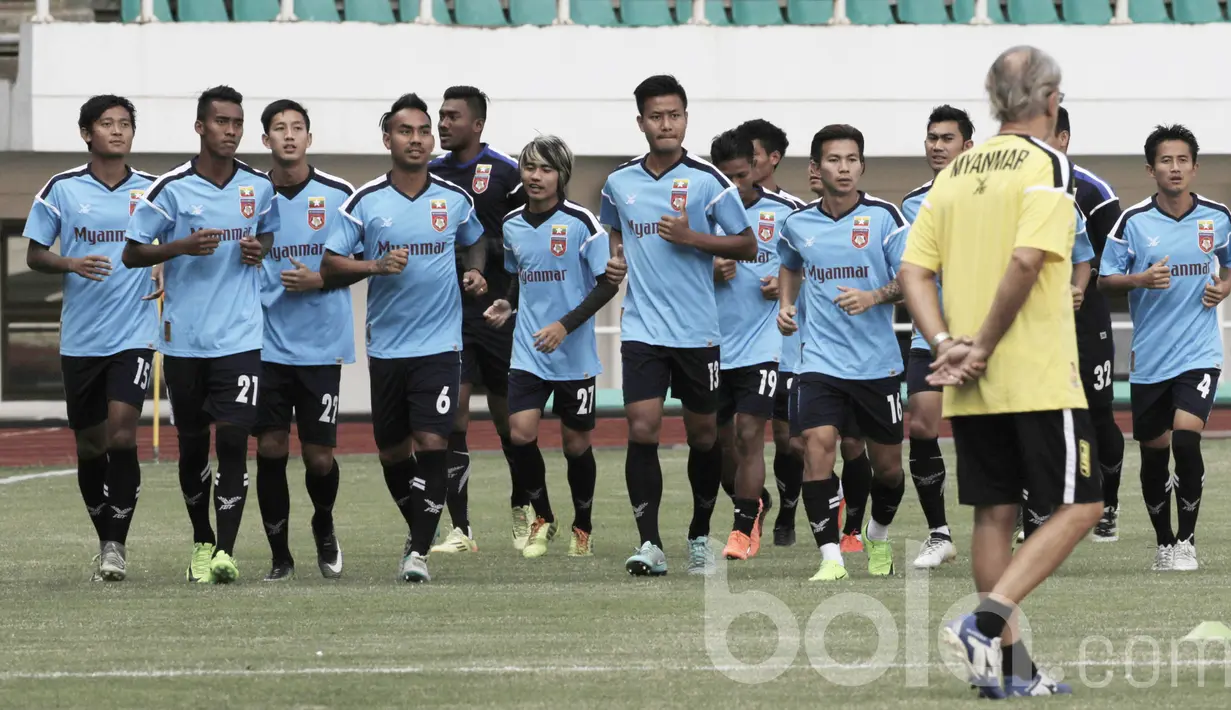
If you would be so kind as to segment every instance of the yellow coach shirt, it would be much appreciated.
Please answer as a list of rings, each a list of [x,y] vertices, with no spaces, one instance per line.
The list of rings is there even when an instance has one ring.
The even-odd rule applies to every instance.
[[[1070,261],[1075,237],[1074,183],[1071,164],[1066,157],[1035,138],[1009,134],[997,136],[957,157],[935,180],[908,235],[903,261],[943,274],[943,307],[949,332],[955,337],[975,335],[985,320],[1015,248],[1034,248],[1046,251],[1046,261],[1030,294],[990,359],[985,375],[961,387],[945,387],[943,410],[945,417],[1054,410],[1087,407],[1079,373],[1070,283],[1072,270]]]

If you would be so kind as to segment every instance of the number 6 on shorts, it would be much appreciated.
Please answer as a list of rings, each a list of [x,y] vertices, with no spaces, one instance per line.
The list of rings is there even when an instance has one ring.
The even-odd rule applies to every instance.
[[[436,408],[438,413],[445,414],[449,412],[451,403],[449,396],[449,386],[446,385],[441,391],[436,401]]]

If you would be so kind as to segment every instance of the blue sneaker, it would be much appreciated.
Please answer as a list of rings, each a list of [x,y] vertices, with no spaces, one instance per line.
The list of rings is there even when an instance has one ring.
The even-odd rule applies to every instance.
[[[946,626],[942,638],[942,652],[948,665],[952,668],[965,668],[967,682],[978,689],[981,697],[1000,699],[1006,698],[1005,690],[1001,686],[1000,676],[1002,664],[1002,652],[999,638],[990,639],[976,628],[974,613],[963,615]]]
[[[1031,681],[1024,681],[1014,676],[1006,679],[1004,690],[1007,697],[1025,697],[1059,695],[1071,695],[1073,691],[1070,685],[1055,681],[1040,670]]]
[[[651,542],[645,541],[635,554],[626,560],[625,566],[630,575],[639,576],[661,576],[667,574],[667,563],[664,554],[660,548]]]
[[[696,538],[689,539],[689,556],[687,570],[689,574],[698,575],[712,575],[716,569],[715,556],[709,545],[708,536],[701,536]]]

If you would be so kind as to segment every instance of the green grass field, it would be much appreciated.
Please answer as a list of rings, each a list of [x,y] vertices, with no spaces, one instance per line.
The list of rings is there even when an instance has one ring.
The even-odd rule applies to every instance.
[[[347,568],[343,580],[328,583],[316,572],[305,492],[293,484],[292,542],[300,578],[278,587],[259,582],[269,563],[253,486],[237,553],[242,579],[229,588],[185,584],[190,532],[172,464],[145,465],[142,495],[129,544],[129,581],[114,586],[87,582],[95,548],[73,475],[0,484],[0,606],[0,708],[164,708],[206,705],[217,708],[578,707],[799,707],[809,702],[839,701],[859,708],[942,708],[974,700],[970,690],[946,671],[936,651],[936,630],[950,608],[971,592],[965,552],[970,515],[957,507],[950,483],[951,520],[962,553],[957,563],[927,575],[905,570],[906,537],[922,542],[925,531],[911,485],[893,530],[899,574],[888,580],[870,580],[861,554],[847,557],[852,579],[831,586],[807,582],[820,563],[801,510],[798,518],[799,544],[792,548],[764,547],[761,555],[708,580],[683,574],[689,501],[684,451],[663,451],[666,494],[662,519],[671,574],[661,579],[629,578],[621,564],[637,543],[623,480],[623,452],[600,452],[595,512],[597,557],[580,560],[566,558],[567,535],[559,536],[545,559],[523,561],[507,540],[507,469],[499,455],[475,455],[470,498],[480,551],[477,555],[431,557],[432,584],[412,587],[395,580],[405,530],[373,457],[346,457],[336,515]],[[1078,687],[1064,707],[1228,707],[1224,648],[1211,646],[1202,661],[1194,645],[1180,646],[1173,663],[1171,645],[1203,620],[1231,621],[1227,541],[1231,495],[1226,485],[1231,441],[1209,441],[1198,573],[1152,574],[1153,538],[1139,497],[1135,446],[1126,462],[1120,543],[1082,546],[1065,567],[1027,602],[1036,661]],[[550,486],[564,533],[571,513],[561,457],[550,455]],[[718,547],[730,528],[731,505],[721,500],[713,524]],[[730,616],[749,607],[773,611],[787,634],[782,638],[765,615]],[[709,645],[727,624],[725,641],[733,658],[711,653]],[[868,610],[880,623],[852,614],[836,615],[841,608]],[[742,665],[763,663],[759,677]],[[36,471],[7,469],[0,477]]]

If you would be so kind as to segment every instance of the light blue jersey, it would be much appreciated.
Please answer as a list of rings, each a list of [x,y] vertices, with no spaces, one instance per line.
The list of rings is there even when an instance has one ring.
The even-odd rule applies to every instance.
[[[319,271],[327,236],[335,220],[341,219],[338,209],[355,190],[346,180],[310,168],[308,179],[301,184],[277,188],[280,198],[279,210],[282,227],[277,235],[275,244],[263,262],[262,298],[265,314],[263,361],[288,365],[307,366],[351,364],[355,358],[351,294],[349,288],[310,291],[297,293],[286,291],[281,282],[281,272],[294,269],[292,258],[313,271]]]
[[[1130,359],[1130,382],[1140,384],[1164,382],[1192,369],[1221,368],[1223,359],[1216,308],[1207,308],[1201,302],[1205,287],[1219,268],[1231,262],[1231,214],[1226,206],[1195,194],[1193,208],[1178,220],[1160,210],[1154,196],[1123,212],[1108,238],[1101,261],[1100,274],[1104,276],[1141,273],[1166,257],[1172,274],[1168,289],[1134,289],[1127,294],[1133,326],[1132,351]]]
[[[819,373],[846,380],[867,380],[898,376],[902,371],[902,359],[893,329],[894,306],[888,303],[875,306],[858,316],[849,316],[833,301],[841,295],[839,286],[868,291],[883,287],[895,278],[905,244],[907,225],[896,205],[862,193],[859,202],[849,211],[835,219],[823,212],[821,199],[791,213],[784,222],[779,250],[783,267],[805,273],[800,296],[807,310],[801,373]]]
[[[196,358],[215,358],[263,348],[263,315],[260,297],[261,268],[243,264],[239,240],[277,232],[280,228],[278,201],[270,178],[236,159],[234,171],[226,183],[220,186],[197,174],[195,157],[156,179],[132,212],[126,238],[142,244],[174,242],[206,228],[223,230],[217,250],[208,256],[180,256],[165,262],[164,277],[166,288],[163,307],[160,350],[166,355]]]
[[[368,355],[384,359],[418,357],[461,350],[462,305],[454,254],[455,246],[469,247],[479,240],[483,231],[471,198],[462,188],[430,174],[422,192],[412,197],[400,191],[386,174],[364,185],[342,205],[325,245],[326,250],[348,258],[361,250],[365,260],[377,260],[393,249],[408,248],[408,264],[400,274],[375,276],[368,279],[366,338]]]
[[[679,161],[658,178],[645,168],[645,156],[618,167],[608,178],[603,189],[600,222],[622,233],[624,254],[628,267],[628,286],[623,305],[621,340],[678,348],[710,347],[719,344],[720,334],[713,276],[713,256],[694,248],[675,245],[657,236],[657,224],[664,215],[678,216],[682,212],[687,214],[691,228],[702,233],[738,235],[751,227],[736,188],[714,166],[685,152]]]
[[[24,236],[50,249],[59,238],[62,257],[77,258],[93,255],[109,257],[111,272],[99,282],[72,273],[63,274],[60,353],[71,357],[101,357],[132,349],[154,349],[157,335],[157,307],[154,301],[141,301],[154,289],[149,268],[129,269],[122,264],[122,253],[126,242],[125,231],[133,208],[155,177],[129,168],[127,177],[112,189],[97,179],[87,164],[52,177],[35,198],[23,232]]]
[[[778,276],[780,264],[777,245],[781,238],[781,225],[789,214],[800,206],[789,199],[761,190],[759,196],[746,211],[757,239],[757,254],[756,259],[736,262],[736,274],[733,279],[716,284],[715,292],[720,318],[721,344],[720,348],[721,370],[729,370],[779,361],[784,344],[776,325],[778,301],[765,299],[761,292],[763,279]]]
[[[802,355],[802,342],[801,338],[803,313],[803,303],[801,299],[797,305],[796,322],[799,329],[794,333],[788,336],[782,336],[779,369],[780,373],[794,373],[798,371]],[[795,208],[803,207],[806,203],[783,190],[779,190],[777,194],[791,201]],[[775,302],[775,325],[776,323],[777,306]]]
[[[604,273],[610,253],[609,239],[593,214],[580,205],[566,200],[547,213],[531,213],[525,206],[514,210],[503,221],[504,267],[518,278],[520,291],[518,313],[514,335],[511,367],[550,381],[582,380],[597,376],[602,371],[597,349],[594,319],[589,319],[568,335],[552,354],[540,353],[534,346],[536,332],[562,318],[582,303],[594,288],[596,277]]]

